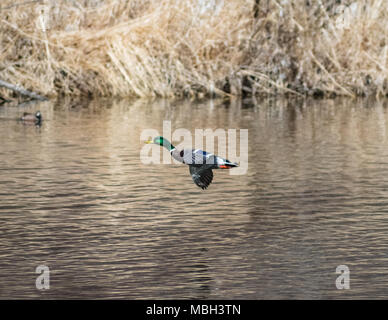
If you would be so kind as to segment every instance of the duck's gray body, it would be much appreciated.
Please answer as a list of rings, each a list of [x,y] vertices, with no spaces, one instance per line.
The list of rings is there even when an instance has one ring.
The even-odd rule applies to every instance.
[[[218,162],[222,162],[223,164],[223,159],[214,155],[215,154],[208,153],[199,149],[194,149],[196,150],[189,149],[179,150],[174,148],[170,152],[173,158],[178,161],[185,164],[190,165],[215,165],[216,168]]]
[[[26,122],[32,122],[36,124],[40,124],[42,120],[42,116],[39,110],[35,114],[24,112],[23,116],[20,119],[21,121]]]

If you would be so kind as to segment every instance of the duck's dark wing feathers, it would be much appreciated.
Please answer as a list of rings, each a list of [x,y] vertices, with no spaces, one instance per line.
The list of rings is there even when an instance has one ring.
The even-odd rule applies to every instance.
[[[212,181],[213,179],[213,174],[212,169],[190,165],[189,164],[190,173],[195,184],[201,188],[206,189]]]

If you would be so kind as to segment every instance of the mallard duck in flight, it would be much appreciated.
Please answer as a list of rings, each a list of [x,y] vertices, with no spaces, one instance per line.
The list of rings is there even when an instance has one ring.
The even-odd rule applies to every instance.
[[[229,169],[234,167],[238,167],[238,164],[202,150],[198,149],[194,150],[190,149],[178,150],[166,139],[161,136],[158,136],[151,140],[144,142],[148,144],[156,144],[166,148],[174,159],[189,166],[190,173],[195,184],[200,188],[205,189],[209,186],[213,179],[213,174],[212,169]]]

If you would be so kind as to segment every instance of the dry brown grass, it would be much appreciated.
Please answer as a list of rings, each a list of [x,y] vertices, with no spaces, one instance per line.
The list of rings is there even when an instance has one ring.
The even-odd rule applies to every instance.
[[[383,0],[326,1],[290,0],[213,1],[224,4],[202,11],[198,0],[103,0],[77,1],[73,0],[43,1],[15,5],[14,0],[2,0],[0,14],[0,79],[49,96],[59,95],[136,96],[143,97],[192,95],[277,93],[355,95],[387,95],[387,68],[388,2]],[[3,88],[0,95],[9,95]]]

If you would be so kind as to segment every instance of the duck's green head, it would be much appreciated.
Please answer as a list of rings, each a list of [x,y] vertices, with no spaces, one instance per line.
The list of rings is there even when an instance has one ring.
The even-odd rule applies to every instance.
[[[144,142],[147,144],[155,144],[166,147],[168,150],[172,150],[174,147],[168,140],[161,136],[158,136],[151,140]]]

